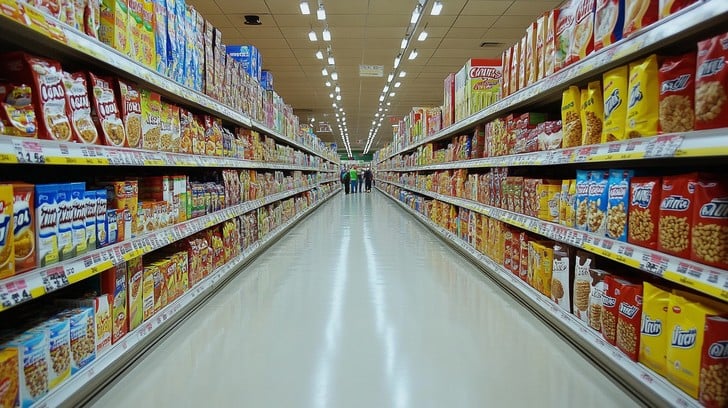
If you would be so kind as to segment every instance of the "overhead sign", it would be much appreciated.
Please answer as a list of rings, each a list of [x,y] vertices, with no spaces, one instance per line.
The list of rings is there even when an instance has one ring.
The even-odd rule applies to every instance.
[[[384,65],[360,65],[359,68],[360,77],[383,77],[384,69]]]

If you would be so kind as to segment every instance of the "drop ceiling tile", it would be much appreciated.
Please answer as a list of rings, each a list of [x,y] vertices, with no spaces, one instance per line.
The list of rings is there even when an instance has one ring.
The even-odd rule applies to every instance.
[[[366,32],[366,38],[371,39],[397,39],[401,40],[406,32],[405,28],[393,27],[367,27]]]
[[[203,16],[207,16],[209,14],[224,14],[224,11],[220,9],[220,8],[214,1],[202,0],[193,0],[186,3],[192,5],[198,12],[202,13]]]
[[[455,22],[454,27],[473,28],[489,28],[499,17],[492,15],[460,15]]]
[[[400,48],[401,38],[388,38],[376,39],[375,38],[364,40],[362,45],[366,49],[386,49],[391,50],[393,59],[396,54]]]
[[[233,25],[227,18],[225,14],[210,14],[206,13],[202,15],[204,15],[205,19],[211,23],[214,27],[220,29],[224,28],[233,27]]]
[[[366,25],[367,17],[366,15],[342,14],[337,14],[333,15],[327,15],[327,20],[331,27],[353,27],[364,26]]]
[[[249,26],[242,25],[236,28],[238,34],[237,36],[250,39],[274,39],[283,40],[283,36],[279,29],[275,26],[263,27],[259,27],[253,28]]]
[[[361,39],[365,38],[366,34],[366,27],[351,27],[341,26],[335,27],[331,26],[330,29],[334,41],[338,39]]]
[[[293,49],[304,49],[315,50],[319,48],[325,48],[326,44],[322,41],[313,42],[309,41],[307,35],[306,37],[298,38],[286,36],[286,40],[282,41],[278,40],[278,42],[288,46]],[[275,40],[259,40],[262,41],[277,41]]]
[[[311,23],[311,19],[307,16],[302,15],[300,14],[276,14],[272,17],[276,24],[281,27],[309,27]]]
[[[462,49],[466,48],[476,50],[480,48],[480,44],[482,43],[481,39],[454,39],[446,38],[440,43],[439,48],[443,48]]]
[[[410,1],[374,0],[369,0],[369,13],[374,14],[404,14],[408,16],[412,13],[415,8],[415,2]],[[428,8],[427,12],[429,12]]]
[[[255,46],[265,55],[265,50],[270,49],[286,49],[290,48],[289,44],[285,40],[281,39],[258,39],[252,38],[240,37],[244,41],[231,42],[229,43],[246,44],[251,44]]]
[[[448,0],[443,2],[443,8],[441,12],[440,16],[432,16],[432,18],[440,18],[444,16],[456,16],[461,14],[463,8],[468,1],[466,0]],[[430,8],[425,11],[429,14]]]
[[[463,39],[466,38],[470,39],[475,38],[481,38],[487,32],[487,28],[480,27],[476,28],[454,27],[447,32],[447,38]]]
[[[295,55],[292,50],[286,49],[280,48],[282,49],[269,49],[265,50],[264,55],[264,59],[271,58],[285,58],[295,60]]]
[[[439,16],[431,16],[425,20],[429,27],[451,27],[456,20],[458,16],[456,15],[441,15]]]
[[[537,19],[537,14],[532,15],[513,15],[503,16],[499,17],[497,21],[493,24],[491,28],[519,28],[525,31],[526,27]]]
[[[409,24],[409,20],[410,18],[409,14],[371,14],[367,16],[366,23],[366,27],[400,27],[402,31],[403,36]]]
[[[361,39],[348,39],[342,38],[344,39],[334,39],[332,46],[333,46],[335,51],[341,49],[356,49],[361,50],[364,46],[365,40]]]
[[[511,5],[513,1],[476,1],[470,0],[465,6],[461,14],[461,15],[486,16],[501,16]]]
[[[290,65],[296,66],[300,66],[296,58],[290,57],[276,57],[269,54],[263,54],[263,69],[269,69],[278,66],[287,66],[285,65],[292,66]]]
[[[264,0],[267,10],[271,13],[275,15],[284,14],[297,14],[303,17],[311,17],[309,16],[304,16],[300,14],[299,1],[293,0]],[[315,1],[313,2],[309,0],[309,4],[311,11],[315,13]],[[247,1],[241,3],[248,2]]]
[[[333,0],[324,3],[325,8],[328,15],[341,14],[367,14],[368,3],[367,1],[355,0]]]
[[[561,0],[515,0],[505,14],[508,15],[539,15],[556,7],[561,3]]]
[[[463,58],[461,59],[467,58],[479,52],[480,48],[479,46],[477,51],[473,48],[469,49],[461,49],[449,48],[443,47],[436,50],[436,51],[433,55],[434,58]]]
[[[450,28],[451,27],[439,27],[428,25],[422,29],[421,29],[415,34],[415,38],[419,35],[422,30],[427,31],[428,35],[427,39],[424,41],[429,41],[433,39],[438,38],[444,37]]]
[[[269,12],[264,0],[247,0],[243,2],[238,0],[215,0],[215,2],[223,13],[227,14],[231,13],[250,14],[268,14]],[[201,3],[209,0],[200,0]]]

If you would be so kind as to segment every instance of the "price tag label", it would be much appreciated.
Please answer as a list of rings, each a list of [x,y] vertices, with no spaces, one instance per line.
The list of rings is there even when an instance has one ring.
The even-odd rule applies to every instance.
[[[673,157],[678,149],[683,143],[683,135],[666,135],[664,136],[657,136],[647,144],[645,156],[649,158],[666,157]]]
[[[14,140],[13,143],[16,153],[17,158],[19,163],[36,164],[41,164],[45,163],[45,159],[42,147],[40,143],[31,141],[22,141]]]
[[[0,304],[3,309],[11,307],[32,299],[31,291],[24,279],[6,283],[3,287],[0,288]]]
[[[593,147],[584,147],[582,148],[577,149],[576,154],[573,158],[574,163],[575,162],[586,162],[592,154]]]
[[[639,268],[645,271],[652,273],[656,275],[661,275],[667,269],[669,261],[665,258],[658,255],[644,252],[642,255],[639,264]]]
[[[65,269],[61,266],[59,266],[43,272],[41,274],[43,282],[46,292],[51,292],[57,290],[61,288],[70,285],[66,276]]]

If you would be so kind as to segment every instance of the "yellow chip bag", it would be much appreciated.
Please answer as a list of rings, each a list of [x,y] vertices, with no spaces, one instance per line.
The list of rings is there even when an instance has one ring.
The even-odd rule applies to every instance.
[[[581,120],[583,129],[582,138],[582,145],[601,144],[603,124],[603,108],[602,87],[599,81],[589,82],[587,89],[582,90],[581,105]]]
[[[627,114],[626,131],[628,138],[636,138],[656,135],[658,131],[659,103],[659,90],[658,65],[657,56],[653,54],[645,59],[631,64],[629,66],[628,103]]]
[[[671,293],[649,283],[645,282],[643,285],[643,308],[641,322],[640,349],[639,354],[639,362],[651,369],[662,376],[666,376],[666,354],[668,339],[668,335],[665,330],[667,319],[670,294]]]
[[[581,97],[579,87],[572,86],[563,92],[561,113],[562,119],[562,123],[563,139],[562,144],[563,148],[580,146],[582,138],[582,125],[580,115],[580,111],[581,105],[580,101]]]
[[[606,72],[603,76],[604,119],[602,137],[602,143],[612,142],[625,139],[625,128],[627,112],[627,103],[623,100],[627,98],[628,74],[628,66],[622,66]]]
[[[669,297],[669,303],[666,330],[669,337],[666,354],[666,376],[668,380],[694,398],[698,398],[700,369],[706,317],[721,314],[722,308],[717,302],[681,291],[675,290]]]

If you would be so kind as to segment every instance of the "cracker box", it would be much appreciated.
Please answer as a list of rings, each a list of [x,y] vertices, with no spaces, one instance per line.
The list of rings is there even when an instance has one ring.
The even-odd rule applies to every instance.
[[[442,114],[443,114],[442,121],[443,119],[443,128],[447,127],[453,124],[455,120],[455,93],[454,89],[455,85],[455,74],[450,72],[444,81],[444,102]]]
[[[521,56],[521,50],[520,41],[518,41],[511,47],[511,64],[509,72],[509,93],[512,94],[519,90],[519,64]]]
[[[97,236],[96,240],[97,244],[97,249],[109,245],[107,233],[107,218],[108,211],[107,207],[108,203],[107,189],[100,189],[95,191],[96,195],[96,230]]]
[[[661,195],[662,181],[660,177],[635,177],[630,180],[630,191],[629,208],[628,212],[629,220],[627,231],[628,242],[648,248],[655,249],[657,245],[657,229],[659,221],[660,193]]]
[[[84,221],[86,232],[86,245],[89,251],[97,248],[96,212],[97,199],[95,190],[86,190],[84,193],[84,214],[85,218]]]
[[[552,300],[564,310],[570,313],[572,309],[571,295],[572,295],[574,276],[574,260],[572,248],[561,243],[555,243],[553,249],[553,258],[552,271],[551,288],[550,292]]]
[[[580,230],[586,231],[588,227],[589,203],[589,192],[591,176],[591,171],[581,170],[577,170],[576,185],[575,208],[575,214],[576,228]]]
[[[659,118],[658,129],[660,133],[668,133],[692,131],[695,126],[695,110],[694,112],[696,55],[693,51],[679,56],[666,58],[661,65],[658,72],[659,80]]]
[[[36,223],[35,227],[36,235],[35,239],[36,243],[37,266],[46,266],[55,263],[59,261],[59,252],[57,226],[59,213],[59,209],[56,199],[58,192],[58,184],[47,184],[45,185],[36,185],[35,190],[35,205]]]
[[[127,297],[128,328],[130,331],[137,328],[144,321],[143,310],[143,274],[144,270],[142,262],[142,257],[138,257],[130,260],[126,263],[127,267]]]
[[[467,98],[468,73],[465,65],[455,74],[455,83],[454,87],[455,97],[455,122],[458,122],[469,116],[468,108],[469,106]]]
[[[62,312],[58,317],[61,318],[69,319],[70,323],[71,363],[71,374],[73,375],[96,359],[96,326],[93,307],[79,307]]]
[[[701,355],[701,367],[699,381],[699,399],[700,403],[707,407],[720,407],[725,406],[727,395],[726,387],[722,385],[728,368],[728,318],[720,316],[708,316],[706,320],[703,345]]]
[[[73,242],[73,203],[71,195],[72,191],[70,183],[56,184],[57,190],[56,201],[58,208],[57,234],[58,240],[58,256],[61,261],[73,258],[76,254],[76,249]]]
[[[697,67],[695,89],[695,130],[728,127],[728,98],[727,94],[728,68],[724,61],[728,58],[728,33],[717,36],[698,42]]]
[[[141,112],[141,94],[137,86],[123,80],[117,80],[118,96],[118,103],[121,113],[121,117],[126,134],[126,146],[134,148],[141,148],[142,123]]]
[[[610,170],[609,174],[608,195],[608,203],[606,225],[606,236],[613,239],[626,242],[628,234],[628,212],[630,200],[630,181],[633,176],[633,171],[629,170]]]
[[[728,184],[717,176],[701,176],[696,185],[692,221],[690,258],[694,261],[724,269],[728,269]]]
[[[49,389],[54,389],[64,381],[71,376],[71,356],[70,333],[70,320],[62,318],[53,318],[41,324],[39,328],[47,331],[49,352],[48,377]]]
[[[518,89],[522,89],[527,86],[528,64],[527,60],[529,56],[533,56],[531,51],[529,54],[527,36],[523,36],[520,42],[520,50],[518,63]]]
[[[624,0],[596,0],[596,6],[594,28],[594,47],[595,51],[599,50],[616,42],[621,39],[624,26]]]
[[[13,186],[10,184],[0,184],[0,278],[12,276],[16,273],[16,260],[14,248],[14,199]]]
[[[607,342],[615,346],[616,340],[617,324],[619,312],[619,304],[618,300],[624,287],[631,282],[612,275],[607,275],[604,280],[606,289],[602,299],[601,330],[602,335]]]
[[[72,241],[76,255],[80,255],[88,251],[86,232],[85,183],[83,182],[78,182],[74,183],[70,183],[72,211]]]
[[[42,398],[48,391],[48,372],[49,368],[48,345],[48,333],[44,330],[31,330],[17,336],[6,342],[4,346],[6,350],[12,350],[16,352],[18,365],[17,369],[18,377],[18,406],[24,408],[29,407]]]
[[[643,364],[662,376],[666,376],[666,354],[668,341],[670,334],[666,329],[670,296],[669,292],[649,283],[645,282],[643,285],[643,309],[641,321],[639,362]]]
[[[142,149],[159,151],[161,140],[160,116],[161,114],[161,98],[159,94],[146,90],[141,90],[142,116]]]
[[[69,73],[63,72],[63,81],[68,101],[68,114],[75,141],[87,144],[99,144],[100,140],[98,132],[92,118],[91,102],[89,97],[86,76],[84,72]]]
[[[15,273],[21,273],[36,267],[36,241],[35,232],[36,224],[34,204],[34,196],[35,188],[33,185],[20,183],[13,183],[13,219],[12,223],[13,231],[13,247],[15,262]]]
[[[587,214],[587,231],[602,236],[606,234],[608,198],[609,191],[608,187],[609,183],[609,171],[594,170],[590,172]]]
[[[618,317],[616,329],[616,346],[623,352],[633,361],[638,361],[641,317],[643,302],[642,292],[643,288],[641,284],[630,283],[623,286],[617,299],[618,303]]]
[[[588,323],[591,328],[601,332],[601,316],[603,312],[603,297],[606,290],[605,278],[611,274],[603,270],[592,268],[589,272],[591,279],[591,289],[589,297],[588,314]]]
[[[126,0],[128,7],[127,34],[128,48],[128,56],[137,62],[141,62],[142,46],[143,14],[143,0]]]
[[[532,22],[526,29],[525,68],[525,82],[524,86],[530,85],[536,81],[537,72],[536,51],[536,46],[537,26],[535,22]]]
[[[659,217],[657,250],[663,252],[685,258],[690,257],[691,229],[693,222],[693,210],[695,203],[694,195],[699,177],[697,173],[684,174],[686,175],[671,176],[663,178]]]
[[[625,0],[625,16],[623,34],[625,38],[630,36],[644,28],[652,24],[658,20],[658,11],[659,5],[657,0]]]
[[[628,138],[636,138],[656,135],[658,130],[659,104],[659,85],[658,72],[659,68],[657,60],[657,56],[653,54],[645,59],[629,64],[629,71],[628,94],[626,132]]]
[[[586,323],[589,323],[589,302],[592,285],[592,277],[590,271],[594,265],[595,261],[594,255],[581,251],[577,251],[575,256],[574,271],[573,296],[572,295],[573,305],[573,312],[575,316]]]
[[[536,22],[535,45],[535,81],[542,80],[545,76],[545,52],[546,30],[546,25],[547,13],[539,17]]]
[[[19,377],[20,367],[18,359],[18,350],[15,348],[4,348],[0,350],[0,384],[4,384],[0,390],[0,406],[7,408],[12,408],[19,405]]]
[[[603,74],[603,80],[604,118],[602,139],[602,143],[624,140],[626,136],[625,128],[627,115],[627,106],[629,66],[620,66],[609,71]]]
[[[100,41],[110,46],[125,55],[130,55],[131,47],[129,36],[128,27],[130,23],[129,13],[127,0],[102,0],[100,3],[100,17],[98,33],[98,37]]]
[[[572,5],[574,12],[574,25],[572,41],[570,45],[569,52],[567,59],[567,64],[572,64],[584,58],[593,52],[594,48],[594,30],[595,8],[595,0],[572,0]]]
[[[502,72],[501,91],[501,96],[504,97],[510,95],[510,72],[511,56],[512,48],[507,48],[502,54],[501,60],[502,62],[501,68]],[[445,110],[443,112],[443,120],[444,126],[445,128],[448,124],[445,123]],[[446,80],[446,91],[445,102],[447,102],[447,77]],[[446,106],[444,106],[444,109],[449,108]]]
[[[542,180],[544,181],[536,186],[536,191],[538,199],[538,211],[535,217],[546,221],[558,223],[559,221],[559,198],[561,190],[561,182],[554,180]]]
[[[163,270],[164,265],[159,261],[152,264],[149,268],[153,269],[154,297],[154,304],[153,313],[157,313],[168,304],[167,291],[167,283],[165,274]]]
[[[129,329],[127,304],[128,298],[127,275],[127,263],[123,263],[116,265],[102,274],[102,289],[104,293],[111,295],[112,309],[112,324],[111,339],[113,345],[127,334]]]

